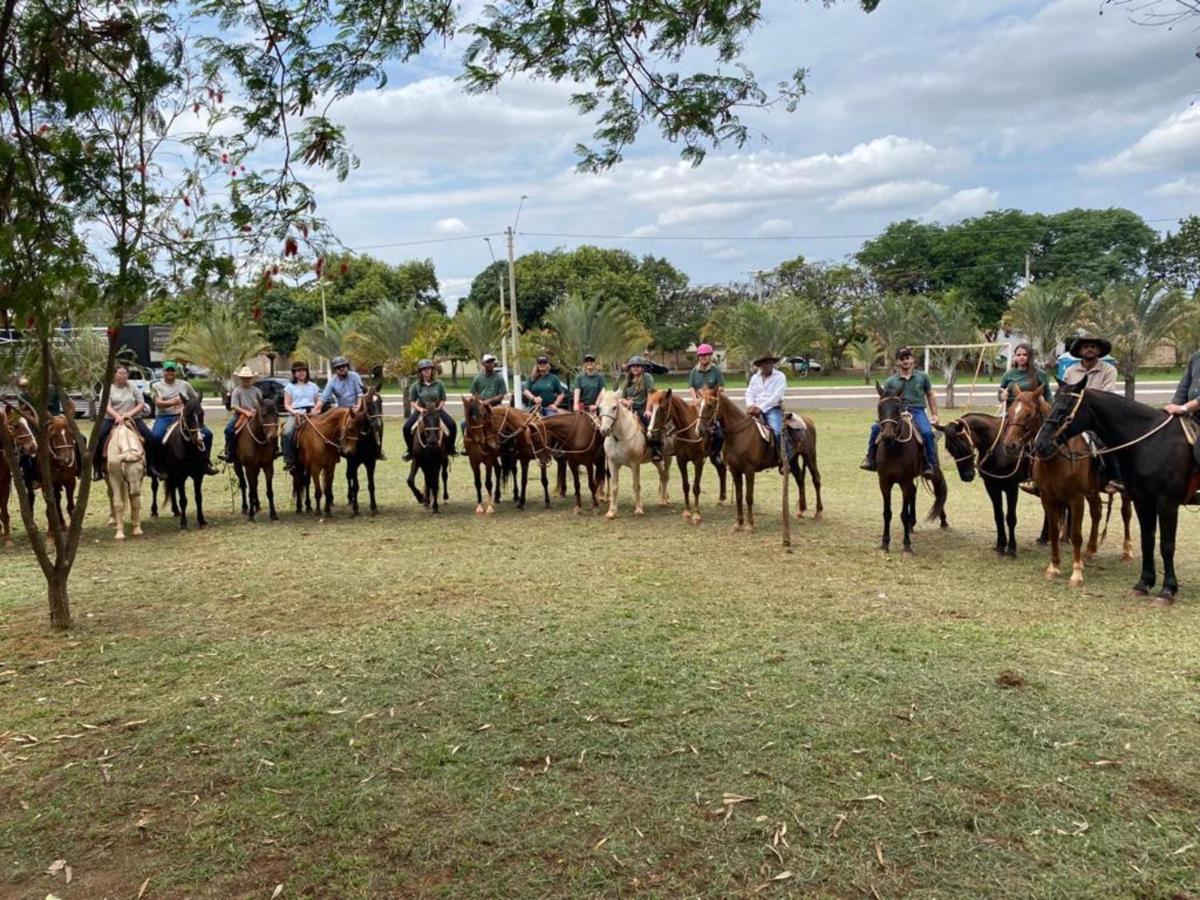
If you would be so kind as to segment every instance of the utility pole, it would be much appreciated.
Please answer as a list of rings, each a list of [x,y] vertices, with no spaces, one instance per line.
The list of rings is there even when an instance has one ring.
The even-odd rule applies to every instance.
[[[1025,255],[1025,283],[1027,287],[1034,280],[1031,272],[1031,255],[1027,252]]]
[[[512,354],[513,404],[517,409],[523,409],[523,399],[521,385],[520,368],[518,346],[518,324],[515,283],[514,244],[515,231],[513,227],[506,227],[509,286],[509,300]]]
[[[503,269],[497,267],[497,272],[499,292],[499,306],[501,326],[503,332],[503,325],[506,313]],[[507,343],[502,334],[501,341],[501,361],[502,371],[505,375],[506,381],[509,372],[508,363]],[[494,254],[494,250],[489,237],[485,236],[483,240],[487,243],[494,267],[498,262]]]

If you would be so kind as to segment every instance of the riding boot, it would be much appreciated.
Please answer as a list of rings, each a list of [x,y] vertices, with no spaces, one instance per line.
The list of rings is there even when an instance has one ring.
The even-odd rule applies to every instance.
[[[413,440],[411,432],[406,430],[404,433],[404,438],[406,446],[406,450],[401,458],[406,461],[411,461],[413,457],[412,452],[412,442]]]
[[[101,456],[97,455],[93,463],[92,482],[98,482],[103,480],[106,466],[106,460]]]
[[[871,472],[877,471],[875,458],[871,453],[865,456],[863,461],[860,465],[860,469]]]
[[[227,463],[232,463],[234,460],[234,444],[232,440],[227,440],[223,452],[219,454],[218,459]]]
[[[1020,486],[1020,490],[1021,490],[1034,496],[1040,497],[1040,489],[1035,481],[1023,482]]]

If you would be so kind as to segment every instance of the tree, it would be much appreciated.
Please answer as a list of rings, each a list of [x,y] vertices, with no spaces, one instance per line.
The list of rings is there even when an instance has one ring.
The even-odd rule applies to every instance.
[[[1088,299],[1086,294],[1063,282],[1037,281],[1023,289],[1016,297],[1005,315],[1004,325],[1021,334],[1033,347],[1036,360],[1051,368],[1056,365],[1058,349],[1075,331],[1082,311]]]
[[[349,352],[349,338],[355,328],[355,321],[351,316],[332,318],[326,323],[314,325],[300,336],[297,343],[297,354],[308,357],[308,364],[316,371],[320,360],[331,360],[337,356],[346,356]]]
[[[484,305],[479,305],[462,300],[450,325],[465,349],[468,357],[477,361],[486,353],[496,353],[502,336],[501,317],[498,305],[494,302]]]
[[[781,264],[769,276],[772,291],[780,289],[803,295],[814,310],[822,329],[822,353],[828,370],[840,368],[849,345],[859,334],[859,321],[864,305],[876,295],[876,288],[868,273],[858,267],[849,265],[812,265],[800,256]]]
[[[629,356],[644,349],[651,337],[642,324],[617,300],[605,300],[596,296],[586,298],[579,295],[571,295],[550,309],[545,316],[546,328],[535,336],[536,345],[564,371],[573,374],[580,368],[585,351],[595,353],[600,363],[608,366],[615,376]]]
[[[244,290],[239,306],[244,307],[248,305],[251,318],[256,315],[267,343],[278,353],[288,356],[292,355],[303,332],[313,326],[320,318],[320,310],[299,290],[277,284],[259,295],[257,287]]]
[[[850,342],[846,350],[862,369],[865,384],[871,384],[870,376],[874,365],[883,355],[880,346],[873,337],[863,336]]]
[[[392,265],[366,255],[333,254],[322,258],[320,278],[325,282],[327,315],[340,317],[360,312],[369,312],[382,300],[392,300],[404,304],[412,303],[419,308],[430,308],[445,315],[446,308],[439,295],[438,281],[432,260],[413,260],[397,265]]]
[[[1108,209],[1073,209],[1045,217],[1045,229],[1032,260],[1032,272],[1040,279],[1064,281],[1093,294],[1099,293],[1109,282],[1134,279],[1144,269],[1150,254],[1158,242],[1157,234],[1139,215],[1127,209],[1112,208]]]
[[[740,361],[748,370],[754,358],[769,354],[784,358],[789,355],[809,352],[814,344],[820,341],[822,334],[816,314],[805,299],[792,295],[779,295],[760,303],[748,299],[735,305],[719,308],[714,314],[707,327],[708,332],[725,344],[727,357]]]
[[[1178,232],[1169,232],[1150,250],[1148,266],[1151,276],[1193,294],[1200,290],[1200,217],[1193,215],[1180,220]]]
[[[181,361],[194,363],[209,369],[212,378],[227,395],[235,383],[234,373],[251,359],[268,349],[265,337],[257,324],[241,315],[232,306],[218,305],[202,320],[175,330],[168,345],[167,352]]]
[[[1187,310],[1181,315],[1169,338],[1175,350],[1177,364],[1184,364],[1194,352],[1200,351],[1200,303],[1193,297]]]
[[[926,301],[927,317],[933,342],[945,345],[959,345],[979,342],[979,329],[974,318],[974,310],[958,291],[950,291],[940,299]],[[965,355],[965,350],[951,346],[933,350],[931,354],[931,363],[941,367],[945,384],[946,404],[948,408],[955,408],[955,389],[958,367]]]
[[[887,295],[868,304],[863,313],[863,329],[874,339],[889,361],[901,346],[912,346],[922,342],[922,338],[929,330],[929,308],[925,297],[901,295]]]
[[[1134,401],[1137,371],[1149,354],[1168,339],[1177,327],[1193,310],[1186,295],[1180,290],[1150,279],[1141,279],[1133,282],[1119,282],[1109,285],[1085,310],[1084,327],[1094,333],[1112,335],[1113,351],[1125,380],[1125,398]]]

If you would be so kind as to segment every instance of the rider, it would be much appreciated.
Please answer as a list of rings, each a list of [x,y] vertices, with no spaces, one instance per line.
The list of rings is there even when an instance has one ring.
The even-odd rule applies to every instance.
[[[700,398],[700,391],[704,389],[716,389],[724,386],[723,374],[718,366],[713,364],[713,347],[707,343],[701,343],[697,348],[697,362],[689,374],[689,391],[693,404],[698,403]],[[723,431],[718,423],[714,421],[711,434],[709,455],[715,466],[720,458],[720,452],[723,441]]]
[[[621,404],[636,413],[644,428],[648,428],[649,423],[646,408],[649,393],[655,390],[653,377],[645,371],[647,362],[641,355],[635,355],[629,359],[625,367],[626,373],[620,386]],[[657,442],[651,441],[651,458],[655,461],[661,460],[661,448]]]
[[[497,359],[492,353],[485,353],[481,359],[482,371],[476,374],[472,381],[470,388],[470,394],[491,408],[502,404],[507,394],[507,387],[504,377],[496,371]]]
[[[1048,374],[1036,365],[1032,347],[1028,342],[1017,343],[1011,357],[1012,364],[1002,377],[999,387],[999,399],[1006,402],[1012,399],[1021,391],[1032,391],[1041,386],[1043,390],[1043,395],[1047,402],[1053,402],[1053,390]]]
[[[595,412],[600,392],[607,386],[606,374],[598,369],[595,353],[588,352],[583,355],[583,369],[574,377],[573,402],[573,408],[579,412]]]
[[[545,355],[537,357],[535,370],[523,391],[523,397],[531,403],[544,416],[553,416],[562,412],[560,405],[567,395],[567,388],[557,376],[551,372],[549,359]]]
[[[30,380],[27,376],[22,375],[17,378],[18,399],[19,404],[23,406],[34,416],[38,415],[35,401],[30,391],[31,387]],[[52,416],[62,415],[61,399],[57,388],[51,385],[47,397],[47,411]]]
[[[1079,359],[1065,370],[1062,381],[1065,386],[1074,386],[1083,383],[1086,389],[1117,393],[1117,369],[1102,359],[1110,354],[1112,346],[1110,341],[1090,334],[1084,334],[1075,338],[1068,348],[1068,353]],[[1124,492],[1118,462],[1114,453],[1105,453],[1098,456],[1098,473],[1102,483],[1101,490],[1111,494]],[[1092,435],[1091,440],[1098,448],[1103,449]]]
[[[779,358],[771,354],[766,354],[754,360],[753,364],[758,370],[751,378],[745,394],[746,412],[752,416],[759,416],[766,421],[774,433],[776,448],[779,452],[780,468],[783,472],[786,467],[785,456],[782,445],[783,411],[782,405],[787,385],[783,372],[774,368]]]
[[[93,481],[102,480],[104,476],[107,441],[114,425],[121,423],[129,424],[136,428],[142,438],[149,463],[151,449],[155,443],[151,432],[142,419],[145,405],[141,392],[128,382],[128,368],[124,365],[118,365],[114,372],[114,380],[110,388],[108,404],[104,417],[99,426],[99,436],[93,457]]]
[[[307,362],[297,361],[292,364],[292,380],[284,389],[284,402],[285,410],[288,414],[283,434],[283,456],[285,470],[291,471],[296,465],[295,443],[295,433],[300,421],[306,419],[319,401],[319,387],[311,381]]]
[[[230,397],[230,417],[224,429],[225,447],[223,452],[218,458],[228,463],[234,462],[235,454],[236,426],[243,417],[248,419],[253,417],[262,404],[262,394],[260,389],[253,384],[254,373],[248,366],[244,366],[234,374],[239,380],[239,385],[232,390]]]
[[[351,370],[349,362],[345,356],[338,355],[331,360],[333,375],[329,380],[313,410],[313,414],[319,414],[332,401],[336,408],[347,408],[357,412],[363,405],[366,391],[361,376],[355,371]],[[378,460],[387,460],[381,445],[378,451]]]
[[[413,427],[421,416],[428,411],[437,411],[448,431],[450,439],[449,455],[456,455],[457,425],[444,408],[447,396],[442,382],[435,377],[435,365],[431,359],[423,359],[418,362],[418,380],[410,386],[409,397],[414,409],[404,424],[403,432],[406,448],[403,459],[412,460]]]
[[[178,364],[172,360],[166,360],[163,364],[163,379],[152,384],[151,391],[157,415],[152,432],[157,447],[161,448],[164,439],[170,427],[179,420],[185,401],[199,400],[198,394],[186,380],[178,378]],[[206,474],[211,476],[218,474],[210,460],[213,438],[212,431],[205,425],[201,425],[205,449]]]
[[[921,433],[924,444],[926,464],[922,475],[932,476],[938,467],[937,452],[932,427],[938,420],[936,401],[930,380],[927,373],[915,370],[915,359],[911,347],[901,347],[896,352],[898,371],[887,379],[883,385],[884,392],[899,393],[905,410],[911,414],[912,425]],[[881,428],[879,422],[872,423],[866,458],[859,468],[869,471],[876,471],[875,450]]]
[[[1191,356],[1171,402],[1164,409],[1173,416],[1191,416],[1195,419],[1200,411],[1200,350]],[[1193,453],[1197,463],[1200,463],[1200,441],[1193,446]],[[1190,499],[1188,503],[1200,503],[1200,492]]]

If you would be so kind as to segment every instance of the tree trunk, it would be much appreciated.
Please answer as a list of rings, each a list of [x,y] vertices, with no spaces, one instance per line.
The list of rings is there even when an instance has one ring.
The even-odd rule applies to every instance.
[[[68,590],[69,568],[65,569],[56,566],[53,572],[47,579],[47,594],[50,612],[51,627],[58,629],[68,629],[72,623]]]
[[[956,366],[943,370],[945,381],[946,408],[951,409],[956,408],[955,395],[955,384],[957,372]]]
[[[401,377],[399,381],[402,392],[403,413],[405,420],[409,417],[412,410],[408,392],[408,377]]]
[[[864,385],[870,385],[871,381],[870,376],[871,369],[870,365],[866,365],[863,367]]]
[[[1136,375],[1128,372],[1125,375],[1125,382],[1124,387],[1125,399],[1131,401],[1135,401],[1135,387]]]

